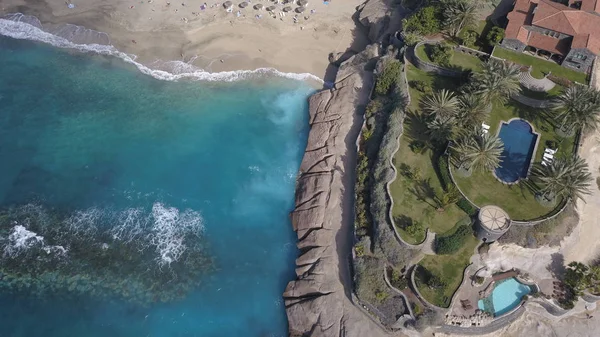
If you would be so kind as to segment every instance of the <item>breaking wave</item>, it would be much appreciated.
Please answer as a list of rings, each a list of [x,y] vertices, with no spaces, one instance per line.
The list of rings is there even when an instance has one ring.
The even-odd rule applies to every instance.
[[[53,230],[54,241],[68,241],[71,236],[88,238],[96,236],[100,238],[108,234],[112,240],[127,243],[148,243],[140,249],[154,248],[156,255],[156,260],[159,265],[168,265],[179,260],[186,249],[186,238],[190,236],[199,238],[204,228],[203,219],[200,212],[189,209],[181,211],[174,207],[169,207],[159,202],[155,202],[149,212],[143,208],[132,208],[117,212],[98,208],[91,208],[84,210],[78,210],[61,220],[59,224],[51,224],[63,229],[58,233]],[[46,250],[52,247],[44,245],[44,237],[30,230],[30,227],[41,228],[43,232],[50,224],[48,223],[56,220],[39,205],[29,204],[9,211],[9,217],[13,219],[11,233],[5,241],[4,251],[5,255],[14,256],[26,249],[38,246]],[[91,242],[91,244],[103,244],[106,242]]]
[[[223,81],[228,82],[254,78],[258,76],[268,75],[298,80],[312,80],[322,83],[322,79],[309,73],[284,73],[272,68],[261,68],[254,70],[245,70],[211,73],[187,63],[179,61],[155,62],[154,65],[162,69],[153,69],[136,61],[136,56],[119,51],[110,44],[110,40],[107,34],[73,25],[64,25],[57,27],[44,27],[36,17],[19,13],[13,13],[0,18],[0,34],[16,39],[21,39],[42,42],[60,48],[76,50],[82,52],[92,52],[97,54],[117,57],[128,63],[133,65],[143,73],[161,80],[174,81],[182,79],[188,79],[206,81]]]
[[[133,208],[122,211],[93,208],[68,214],[63,214],[32,204],[0,211],[0,269],[0,288],[19,289],[34,287],[40,292],[65,289],[74,292],[91,292],[103,296],[110,294],[141,302],[169,301],[180,298],[200,283],[199,276],[212,270],[212,259],[207,256],[204,241],[200,238],[203,231],[203,219],[199,212],[191,210],[180,210],[155,201],[151,209]]]

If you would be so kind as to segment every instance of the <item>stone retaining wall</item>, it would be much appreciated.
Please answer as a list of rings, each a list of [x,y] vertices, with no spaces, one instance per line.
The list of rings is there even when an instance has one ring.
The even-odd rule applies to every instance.
[[[434,73],[438,75],[450,77],[460,77],[464,75],[465,71],[454,70],[438,65],[428,62],[419,58],[416,53],[417,48],[423,45],[427,44],[434,45],[440,42],[434,41],[422,41],[413,47],[408,49],[407,53],[410,60],[416,67],[424,71]]]
[[[528,97],[522,94],[518,93],[511,96],[512,99],[522,104],[526,105],[530,107],[542,109],[542,108],[546,108],[550,107],[551,101],[549,100],[540,100]]]

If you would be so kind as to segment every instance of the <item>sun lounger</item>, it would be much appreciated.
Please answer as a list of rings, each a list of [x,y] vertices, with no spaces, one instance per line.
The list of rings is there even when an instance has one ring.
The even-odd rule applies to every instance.
[[[484,123],[482,123],[482,128],[485,130],[489,130],[490,128],[490,126]]]
[[[548,153],[544,153],[543,158],[546,159],[551,162],[553,159],[553,155]]]
[[[557,151],[558,150],[553,150],[549,148],[546,148],[545,151],[545,153],[547,153],[551,155],[554,155]]]
[[[548,167],[548,162],[544,160],[544,161],[541,162],[541,165],[546,167],[547,165]]]

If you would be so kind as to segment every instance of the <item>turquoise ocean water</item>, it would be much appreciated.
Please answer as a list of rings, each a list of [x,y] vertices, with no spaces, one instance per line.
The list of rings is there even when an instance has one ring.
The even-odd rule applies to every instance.
[[[198,278],[199,286],[181,294],[180,299],[164,302],[137,303],[110,291],[100,296],[90,290],[75,292],[63,289],[40,294],[27,287],[11,288],[0,273],[0,307],[0,337],[41,336],[47,337],[138,336],[257,336],[287,336],[287,324],[281,296],[286,284],[293,276],[293,262],[297,252],[288,214],[293,205],[295,178],[304,149],[308,130],[306,97],[314,90],[303,82],[277,78],[267,78],[229,83],[212,83],[187,81],[171,82],[156,80],[113,58],[71,52],[32,42],[0,37],[0,209],[5,212],[60,214],[60,224],[74,233],[89,226],[99,230],[117,228],[127,232],[128,225],[141,228],[137,238],[149,236],[177,244],[178,228],[203,228],[185,244],[201,246],[211,265]],[[36,239],[36,232],[28,221],[5,223],[0,231],[2,264],[9,256],[16,261],[27,253],[27,247],[49,247],[69,240],[50,228],[43,239]],[[140,258],[159,264],[178,255],[160,256],[165,247],[156,245],[146,249]],[[95,235],[84,244],[111,252],[117,245],[93,241],[112,238]],[[67,250],[60,263],[63,273],[69,274],[69,256],[76,248],[63,247]],[[32,235],[19,242],[13,234],[20,225]],[[116,255],[109,263],[120,264],[127,254]],[[17,265],[35,278],[42,274]],[[123,288],[127,286],[127,278],[115,277]],[[162,263],[161,271],[168,270],[170,264]],[[173,283],[182,281],[173,276]]]

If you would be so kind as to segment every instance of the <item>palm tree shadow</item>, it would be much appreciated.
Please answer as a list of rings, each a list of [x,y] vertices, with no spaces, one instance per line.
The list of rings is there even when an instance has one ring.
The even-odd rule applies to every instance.
[[[426,203],[433,208],[437,209],[437,205],[436,205],[435,201],[437,197],[435,190],[432,186],[429,178],[425,179],[421,179],[417,181],[413,184],[413,187],[409,188],[409,192],[413,194],[417,199]]]
[[[413,111],[408,111],[405,118],[406,134],[411,141],[417,141],[426,142],[430,139],[427,135],[427,131],[428,129],[425,117],[423,114],[416,113]]]

